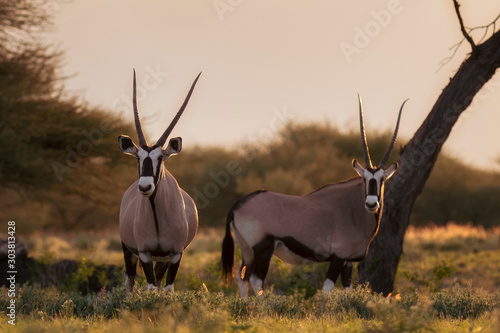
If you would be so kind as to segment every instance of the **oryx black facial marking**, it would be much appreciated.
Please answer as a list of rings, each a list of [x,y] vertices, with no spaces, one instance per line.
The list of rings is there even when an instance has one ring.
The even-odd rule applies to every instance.
[[[372,178],[372,179],[369,180],[368,184],[368,188],[367,195],[375,195],[379,196],[377,189],[378,189],[378,185],[376,180]]]
[[[362,168],[359,166],[355,166],[356,170],[364,180],[366,188],[365,191],[365,206],[368,211],[375,213],[379,209],[380,205],[381,195],[381,191],[383,186],[384,178],[384,170],[370,167],[366,169],[361,172]]]
[[[142,194],[146,196],[152,195],[155,191],[159,180],[161,176],[162,165],[163,159],[162,147],[155,145],[151,147],[143,146],[139,149],[137,154],[138,158],[139,178],[138,190]]]
[[[142,161],[142,168],[140,176],[143,177],[148,177],[146,176],[153,177],[154,177],[153,166],[152,160],[151,157],[147,156]]]
[[[224,276],[227,282],[232,277],[234,262],[234,244],[232,233],[236,238],[240,246],[242,257],[242,264],[240,274],[236,274],[241,297],[247,297],[250,284],[257,295],[261,295],[263,282],[268,271],[270,260],[273,254],[290,264],[300,264],[316,262],[331,262],[323,288],[327,292],[334,288],[336,279],[341,275],[342,285],[346,287],[350,286],[353,261],[364,260],[371,242],[378,232],[383,211],[384,191],[385,183],[397,169],[397,162],[385,168],[396,139],[401,115],[404,104],[400,107],[398,118],[392,139],[386,152],[378,166],[372,165],[365,133],[361,100],[359,99],[360,130],[362,142],[364,166],[353,159],[353,167],[360,176],[350,180],[325,186],[304,196],[295,196],[272,192],[254,192],[237,201],[232,207],[227,216],[226,233],[222,246],[222,263]]]
[[[136,95],[136,79],[134,70],[133,89],[133,105],[135,126],[140,145],[136,146],[130,137],[121,134],[118,139],[120,149],[123,153],[134,156],[137,160],[138,170],[138,180],[131,185],[123,196],[120,211],[120,233],[126,268],[126,289],[128,293],[133,291],[137,265],[137,261],[140,260],[150,290],[155,287],[160,290],[162,278],[167,271],[166,291],[173,291],[173,283],[178,270],[183,251],[192,241],[196,233],[198,225],[198,213],[193,199],[183,190],[179,186],[174,178],[163,165],[163,161],[172,155],[178,154],[182,148],[182,141],[180,137],[171,138],[164,149],[169,136],[185,109],[200,75],[194,81],[181,107],[165,131],[154,145],[149,145],[143,132],[138,111]]]

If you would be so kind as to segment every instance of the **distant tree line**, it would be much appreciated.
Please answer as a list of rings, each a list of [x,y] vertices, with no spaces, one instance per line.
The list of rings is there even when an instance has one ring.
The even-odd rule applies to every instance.
[[[59,72],[61,53],[51,47],[40,43],[40,33],[52,25],[50,9],[43,1],[0,1],[0,199],[0,213],[3,220],[17,219],[19,229],[31,230],[55,226],[61,229],[95,227],[105,218],[114,218],[113,207],[119,203],[110,189],[117,187],[115,177],[119,172],[120,166],[117,162],[120,155],[116,148],[116,137],[120,132],[129,131],[130,127],[111,113],[89,106],[64,92],[63,80]]]
[[[26,232],[49,229],[60,230],[84,230],[100,228],[117,228],[119,206],[123,192],[137,177],[136,163],[119,152],[116,139],[119,134],[135,135],[133,127],[110,111],[92,107],[74,97],[65,95],[63,81],[58,70],[62,55],[49,46],[39,44],[37,35],[51,24],[51,15],[44,8],[42,2],[24,0],[20,1],[0,1],[0,153],[0,219],[5,221],[15,219],[20,230]],[[187,141],[181,154],[168,160],[165,164],[182,186],[195,199],[200,211],[200,227],[223,226],[228,209],[240,197],[255,190],[264,189],[297,195],[306,194],[326,184],[344,180],[355,176],[351,163],[353,157],[362,160],[361,144],[358,132],[346,133],[331,125],[289,123],[270,141],[257,146],[245,145],[232,150],[219,147],[193,147]],[[441,154],[421,196],[416,201],[411,218],[412,224],[423,225],[430,223],[442,224],[451,220],[461,224],[470,222],[488,227],[500,224],[496,207],[500,206],[500,182],[498,174],[473,169],[448,156]],[[369,137],[371,154],[375,160],[382,156],[390,139],[390,133],[381,133]],[[395,148],[389,164],[397,159],[398,150]],[[454,173],[447,172],[452,164]]]
[[[345,133],[330,125],[289,123],[276,136],[272,141],[258,147],[244,146],[232,151],[208,147],[186,148],[180,155],[167,161],[167,167],[176,177],[182,187],[192,195],[200,209],[200,226],[222,226],[227,212],[236,199],[255,190],[263,189],[296,195],[304,195],[326,184],[345,180],[357,176],[352,167],[352,158],[363,160],[361,144],[358,132]],[[415,204],[411,220],[412,224],[422,226],[431,223],[439,225],[449,222],[478,224],[488,227],[499,225],[497,208],[500,203],[500,181],[497,174],[472,168],[445,154],[440,156],[425,188]],[[371,155],[373,159],[381,158],[391,137],[392,132],[374,134],[369,137]],[[399,151],[395,148],[388,163],[391,163],[397,159]],[[399,139],[401,149],[405,140]],[[449,167],[453,165],[453,172],[449,172]]]

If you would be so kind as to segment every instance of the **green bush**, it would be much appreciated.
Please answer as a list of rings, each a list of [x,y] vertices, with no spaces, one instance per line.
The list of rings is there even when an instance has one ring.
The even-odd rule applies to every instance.
[[[308,300],[301,295],[278,295],[268,291],[260,298],[241,299],[237,294],[225,295],[221,292],[208,292],[203,288],[193,291],[170,293],[148,292],[144,283],[136,288],[133,295],[128,295],[122,287],[85,295],[76,292],[67,293],[51,288],[42,289],[37,285],[24,285],[19,290],[15,300],[18,305],[17,319],[24,331],[77,331],[86,329],[81,320],[85,320],[87,330],[92,325],[117,326],[128,331],[175,331],[179,330],[198,331],[256,330],[264,327],[264,331],[281,331],[298,327],[308,327],[311,331],[329,328],[344,331],[390,332],[454,331],[459,325],[465,331],[475,328],[488,332],[500,324],[500,292],[489,295],[461,287],[441,291],[425,296],[415,292],[387,297],[372,293],[369,289],[360,287],[350,290],[335,289],[329,293],[319,292]],[[5,308],[9,301],[5,287],[0,292],[0,307]],[[0,330],[6,326],[0,320]]]
[[[434,310],[428,302],[423,302],[413,305],[408,308],[401,305],[400,301],[392,302],[388,299],[380,299],[376,301],[370,301],[368,304],[368,308],[373,312],[373,316],[377,319],[372,322],[367,324],[367,332],[412,332],[433,331],[428,329],[430,323],[431,323],[436,319]]]
[[[368,305],[369,302],[380,301],[383,297],[377,294],[373,294],[369,289],[362,287],[351,289],[335,289],[330,292],[331,293],[319,292],[311,299],[311,313],[318,317],[327,316],[336,316],[340,314],[347,315],[353,315],[360,318],[369,319],[373,317],[373,312]]]
[[[274,139],[258,147],[241,146],[234,149],[227,149],[220,147],[186,147],[179,155],[166,162],[166,166],[180,184],[195,200],[199,210],[200,226],[222,226],[225,222],[226,214],[237,199],[255,190],[263,189],[290,194],[303,195],[326,184],[345,180],[357,176],[351,165],[352,158],[362,159],[362,150],[358,132],[345,133],[330,125],[290,123],[277,133]],[[115,227],[119,201],[124,191],[136,178],[136,162],[120,155],[115,140],[111,140],[99,153],[105,154],[111,149],[113,158],[107,169],[83,170],[83,166],[68,174],[68,180],[51,189],[50,195],[40,193],[30,200],[28,209],[24,206],[26,201],[19,191],[7,189],[0,193],[0,202],[4,202],[1,210],[6,217],[14,215],[26,222],[22,226],[24,232],[42,229],[77,230],[82,227],[104,228]],[[412,214],[412,224],[425,225],[431,222],[441,225],[451,220],[462,224],[470,222],[488,227],[498,225],[497,208],[500,204],[500,183],[498,174],[473,169],[441,153],[430,177],[422,193],[416,200]],[[375,161],[383,154],[390,139],[390,133],[370,135],[370,151]],[[99,194],[94,194],[89,185],[96,179],[103,179],[106,184],[117,184],[100,190]],[[75,176],[80,183],[85,183],[76,194],[75,188],[66,188]],[[91,115],[97,120],[110,116],[97,113]],[[389,163],[397,158],[396,148]],[[454,173],[448,173],[449,165],[453,165]],[[36,197],[47,198],[42,202],[37,202]],[[101,202],[112,203],[102,207]],[[84,248],[87,244],[78,245]],[[51,160],[44,164],[50,165]]]
[[[500,304],[498,294],[488,295],[482,292],[473,292],[470,287],[466,287],[456,286],[449,290],[441,290],[432,295],[433,307],[437,312],[438,316],[446,318],[455,318],[459,319],[476,318],[487,312],[500,307]]]

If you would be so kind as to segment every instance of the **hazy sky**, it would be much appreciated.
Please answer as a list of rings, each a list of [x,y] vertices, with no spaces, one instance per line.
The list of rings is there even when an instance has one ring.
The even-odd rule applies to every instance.
[[[211,0],[166,1],[162,0],[135,1],[113,0],[54,0],[47,3],[55,15],[55,28],[46,37],[65,52],[64,73],[72,76],[66,83],[67,91],[80,96],[91,104],[106,107],[131,120],[132,67],[137,70],[139,90],[139,109],[144,120],[146,133],[150,141],[156,141],[177,111],[196,75],[203,72],[187,110],[172,134],[182,136],[185,150],[199,144],[233,145],[245,142],[268,139],[269,135],[287,121],[329,123],[346,130],[358,128],[357,92],[363,97],[368,140],[374,131],[393,130],[400,104],[409,97],[401,120],[400,137],[408,139],[413,135],[470,49],[465,42],[451,62],[438,71],[440,62],[451,54],[450,47],[462,39],[452,0],[315,1]],[[500,121],[500,74],[497,73],[474,101],[472,107],[461,116],[444,148],[467,163],[482,167],[495,164],[500,154],[498,125]],[[500,12],[500,2],[496,0],[461,0],[465,25],[472,27],[490,23]]]

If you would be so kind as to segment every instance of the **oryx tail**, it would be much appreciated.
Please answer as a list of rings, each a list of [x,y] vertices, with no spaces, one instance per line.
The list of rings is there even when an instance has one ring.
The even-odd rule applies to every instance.
[[[234,242],[231,233],[231,224],[234,217],[232,208],[227,215],[226,224],[226,231],[224,239],[222,245],[222,265],[223,277],[227,285],[233,278],[234,254]]]
[[[257,190],[241,198],[233,204],[226,218],[226,231],[222,246],[222,252],[221,254],[223,277],[226,283],[227,284],[233,280],[234,254],[234,242],[232,236],[232,225],[234,221],[234,215],[236,211],[252,198],[259,194],[268,191],[262,190]],[[233,229],[242,252],[253,252],[245,241],[236,228]],[[250,267],[246,268],[242,278],[246,278],[250,276],[253,269],[253,265]]]

